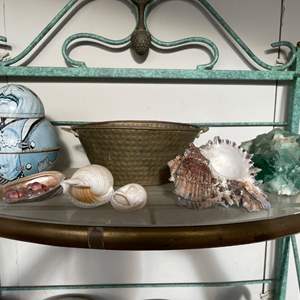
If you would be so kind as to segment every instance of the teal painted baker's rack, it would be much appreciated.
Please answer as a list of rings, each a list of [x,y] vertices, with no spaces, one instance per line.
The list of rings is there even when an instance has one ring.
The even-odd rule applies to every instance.
[[[20,65],[21,61],[32,54],[38,44],[42,42],[50,31],[60,24],[64,18],[81,4],[79,0],[70,0],[52,20],[33,40],[23,51],[14,57],[3,56],[0,62],[0,79],[23,79],[35,81],[59,80],[70,81],[84,81],[139,82],[167,82],[171,83],[190,82],[198,83],[205,82],[217,83],[232,82],[258,83],[265,84],[272,82],[282,82],[288,85],[289,89],[288,115],[285,122],[272,122],[196,123],[200,126],[224,127],[243,126],[279,126],[286,127],[290,132],[299,133],[300,108],[300,43],[296,46],[289,42],[285,41],[274,42],[271,46],[275,48],[285,47],[290,51],[286,63],[273,66],[260,60],[207,0],[194,0],[206,10],[228,36],[233,39],[245,56],[249,60],[261,70],[245,70],[212,70],[219,57],[219,48],[210,40],[203,37],[190,37],[170,42],[160,40],[151,34],[147,27],[146,20],[151,10],[164,1],[158,0],[127,0],[135,13],[137,22],[136,28],[130,36],[120,40],[114,40],[90,33],[81,33],[73,34],[65,40],[62,49],[62,54],[67,65],[66,67],[33,67]],[[146,59],[149,49],[156,50],[177,51],[183,48],[203,47],[210,53],[210,62],[202,65],[198,65],[195,69],[154,69],[132,68],[91,68],[86,66],[84,62],[73,60],[70,55],[71,50],[85,43],[99,44],[111,49],[126,50],[130,48],[141,59]],[[72,285],[48,286],[1,286],[0,291],[58,289],[114,288],[155,287],[208,287],[233,286],[262,283],[275,285],[275,292],[274,299],[285,299],[290,245],[292,245],[300,289],[300,264],[295,235],[278,239],[276,246],[276,273],[274,279],[269,279],[229,282],[203,283],[178,283],[124,284]],[[83,122],[54,121],[55,126],[83,124]],[[0,48],[9,49],[6,37],[0,35]]]

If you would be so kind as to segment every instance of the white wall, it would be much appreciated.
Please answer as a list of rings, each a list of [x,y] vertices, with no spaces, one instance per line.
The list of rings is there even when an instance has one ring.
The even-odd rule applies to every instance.
[[[264,258],[265,243],[233,247],[187,251],[151,252],[122,252],[67,249],[24,243],[2,239],[0,246],[0,276],[2,285],[25,284],[72,284],[122,282],[162,282],[243,280],[262,278]],[[42,99],[49,118],[55,120],[84,120],[147,119],[189,122],[237,121],[273,121],[276,85],[254,85],[158,84],[61,83],[38,83],[26,82]],[[150,30],[159,38],[169,40],[198,35],[211,38],[219,47],[221,55],[215,69],[250,69],[232,45],[207,18],[195,1],[165,1],[150,14],[149,21]],[[72,18],[66,24],[30,64],[37,66],[64,66],[60,48],[68,35],[78,32],[92,32],[112,38],[126,37],[134,28],[135,20],[128,7],[122,1],[98,0],[89,3]],[[221,1],[213,0],[214,5],[255,53],[266,62],[275,64],[277,54],[265,54],[271,43],[279,38],[281,0],[233,0]],[[0,34],[5,34],[13,47],[11,57],[20,52],[67,1],[63,0],[0,0]],[[258,299],[262,289],[261,285],[235,288],[201,289],[142,289],[81,291],[100,299],[118,300],[151,299],[193,300],[198,299],[220,299],[241,300]],[[86,61],[88,66],[137,67],[129,52],[116,54],[89,47],[82,47],[72,51],[72,57]],[[187,50],[180,53],[164,55],[151,51],[143,67],[194,68],[198,62],[207,61],[206,55],[197,50]],[[284,38],[296,42],[298,36],[300,4],[298,0],[285,0],[286,7],[282,33]],[[217,134],[239,142],[251,138],[266,131],[270,128],[215,128],[198,140],[199,145]],[[78,167],[89,163],[78,141],[67,133],[59,131],[68,157],[66,165]],[[43,299],[65,291],[46,292],[4,293],[3,299]],[[284,114],[284,89],[280,88],[277,99],[276,120],[281,120]],[[297,299],[296,273],[292,270],[289,280],[288,299]],[[272,243],[268,243],[268,267],[271,263]]]

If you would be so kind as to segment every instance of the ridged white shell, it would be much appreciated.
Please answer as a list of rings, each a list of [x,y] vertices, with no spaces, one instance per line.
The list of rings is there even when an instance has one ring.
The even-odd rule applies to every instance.
[[[145,189],[140,185],[138,184],[132,183],[124,186],[118,189],[113,195],[111,200],[111,204],[116,210],[123,211],[132,211],[137,210],[142,208],[146,205],[147,199],[147,193]]]
[[[204,146],[200,147],[200,151],[209,162],[209,166],[214,176],[214,177],[228,180],[249,181],[253,182],[254,176],[257,172],[257,169],[253,168],[253,163],[251,160],[251,155],[242,149],[238,147],[235,143],[228,140],[223,140],[216,136],[213,141],[211,141]]]
[[[85,167],[84,167],[77,170],[70,179],[64,181],[64,185],[67,186],[66,191],[71,195],[71,199],[72,203],[79,207],[88,208],[96,207],[104,204],[110,201],[113,193],[113,185],[114,181],[111,172],[106,168],[102,166],[98,165],[90,165]]]

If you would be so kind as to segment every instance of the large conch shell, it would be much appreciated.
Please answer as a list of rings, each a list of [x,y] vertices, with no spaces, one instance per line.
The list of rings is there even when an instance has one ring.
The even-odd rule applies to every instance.
[[[225,206],[242,206],[249,211],[254,211],[270,208],[270,204],[267,200],[266,196],[256,184],[255,177],[259,169],[253,167],[253,163],[251,160],[251,155],[239,147],[233,142],[215,137],[214,140],[199,148],[192,143],[182,156],[178,156],[173,160],[168,163],[171,172],[171,176],[170,180],[175,183],[175,193],[179,196],[178,203],[191,208],[197,208],[210,207],[219,204]]]
[[[140,185],[138,184],[132,183],[124,186],[118,189],[113,195],[111,200],[111,204],[116,210],[123,211],[132,211],[137,210],[142,208],[146,205],[147,199],[147,193],[145,189]]]
[[[104,204],[110,201],[113,193],[114,192],[113,187],[114,182],[113,177],[110,171],[106,168],[102,166],[98,165],[88,165],[90,166],[83,167],[77,170],[70,179],[64,181],[65,191],[71,195],[71,199],[72,203],[79,207],[88,208],[96,207]]]

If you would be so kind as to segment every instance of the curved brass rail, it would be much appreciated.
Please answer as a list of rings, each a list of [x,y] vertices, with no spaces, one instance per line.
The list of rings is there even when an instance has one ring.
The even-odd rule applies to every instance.
[[[0,237],[35,243],[66,247],[86,248],[114,250],[165,250],[188,249],[195,249],[228,246],[238,245],[259,242],[277,238],[288,235],[298,233],[300,226],[300,215],[298,214],[277,218],[230,224],[198,226],[172,227],[95,227],[71,225],[58,224],[12,219],[0,215]]]

